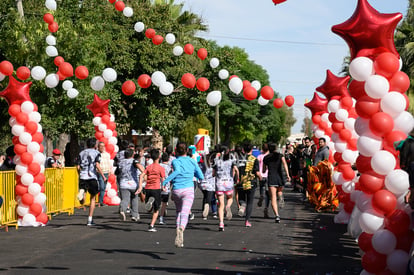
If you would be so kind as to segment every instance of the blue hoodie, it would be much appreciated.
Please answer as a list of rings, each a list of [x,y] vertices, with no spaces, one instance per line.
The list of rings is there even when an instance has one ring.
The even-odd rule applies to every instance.
[[[177,189],[181,189],[185,188],[194,187],[193,178],[194,176],[200,180],[204,179],[203,173],[197,164],[195,160],[187,156],[180,156],[172,161],[173,171],[163,182],[162,185],[165,186],[168,182],[172,182],[173,190]]]

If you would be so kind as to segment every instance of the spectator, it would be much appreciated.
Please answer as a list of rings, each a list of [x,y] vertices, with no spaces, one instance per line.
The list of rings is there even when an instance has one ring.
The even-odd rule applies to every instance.
[[[57,148],[52,151],[52,156],[47,158],[46,163],[46,168],[63,168],[64,166],[61,160],[61,155],[62,155],[59,149],[58,150]]]
[[[316,153],[314,158],[313,165],[316,166],[317,166],[320,161],[327,160],[329,159],[329,148],[326,144],[326,142],[325,138],[321,137],[320,139],[319,137],[319,148]]]

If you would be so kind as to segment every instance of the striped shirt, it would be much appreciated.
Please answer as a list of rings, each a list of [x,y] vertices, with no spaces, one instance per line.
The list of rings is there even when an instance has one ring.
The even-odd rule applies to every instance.
[[[101,169],[104,174],[112,172],[111,170],[112,166],[112,161],[110,157],[110,154],[106,152],[102,152],[101,155],[101,160],[100,165]]]

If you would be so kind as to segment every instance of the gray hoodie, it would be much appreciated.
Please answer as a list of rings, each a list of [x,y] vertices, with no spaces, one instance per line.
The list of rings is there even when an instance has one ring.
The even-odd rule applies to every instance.
[[[314,162],[313,160],[313,165],[315,166],[321,161],[330,159],[329,158],[329,148],[328,146],[324,146],[324,147],[319,148],[315,155]]]

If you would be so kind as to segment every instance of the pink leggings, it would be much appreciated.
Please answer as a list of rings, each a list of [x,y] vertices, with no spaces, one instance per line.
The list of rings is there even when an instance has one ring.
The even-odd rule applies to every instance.
[[[180,227],[184,229],[185,229],[188,222],[189,215],[194,199],[194,188],[192,187],[188,187],[190,188],[187,188],[172,190],[172,197],[171,197],[175,204],[176,208],[176,222],[177,228]]]

